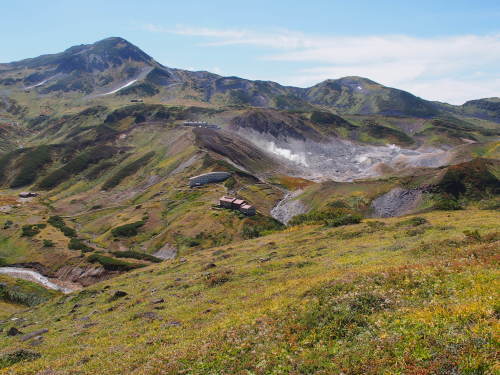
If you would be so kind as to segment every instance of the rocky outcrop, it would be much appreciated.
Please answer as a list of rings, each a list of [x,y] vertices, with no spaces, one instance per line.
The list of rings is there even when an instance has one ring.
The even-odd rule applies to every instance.
[[[307,212],[308,208],[301,200],[296,198],[303,192],[300,189],[299,191],[291,192],[287,193],[285,197],[280,201],[276,205],[271,211],[271,216],[282,223],[286,224],[295,216]]]
[[[373,212],[372,217],[392,217],[407,214],[416,209],[422,201],[422,194],[423,190],[419,188],[415,189],[405,189],[397,187],[380,196],[373,201],[371,205]]]
[[[88,286],[103,280],[105,280],[119,274],[119,272],[113,271],[109,271],[100,266],[64,266],[56,272],[56,277],[60,280],[67,281],[80,284],[83,286]]]
[[[176,256],[178,251],[175,247],[168,243],[166,243],[166,244],[152,255],[156,257],[163,260],[167,260],[174,259]]]

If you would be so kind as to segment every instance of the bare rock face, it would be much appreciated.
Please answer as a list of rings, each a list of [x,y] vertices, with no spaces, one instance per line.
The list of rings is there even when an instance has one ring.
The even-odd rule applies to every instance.
[[[118,274],[118,272],[108,271],[100,266],[86,266],[82,267],[74,266],[64,266],[57,271],[56,276],[59,280],[68,281],[80,284],[83,286],[88,286],[100,281],[102,281],[110,278],[113,276]]]
[[[371,207],[373,210],[373,217],[390,217],[399,216],[410,213],[410,212],[418,207],[422,200],[422,189],[403,189],[398,186],[387,193],[377,198],[372,202]]]
[[[293,217],[297,215],[302,214],[308,211],[308,207],[300,200],[295,198],[299,196],[302,192],[300,190],[292,193],[288,193],[271,211],[271,216],[282,223],[287,224]]]
[[[177,248],[176,248],[167,242],[166,244],[152,255],[156,257],[163,260],[168,260],[173,259],[176,257],[177,253]]]

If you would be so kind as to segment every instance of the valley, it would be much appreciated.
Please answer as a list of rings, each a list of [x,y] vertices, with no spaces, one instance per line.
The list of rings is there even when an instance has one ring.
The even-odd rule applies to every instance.
[[[497,317],[500,169],[499,98],[478,99],[459,106],[429,101],[358,76],[330,79],[308,88],[166,67],[123,38],[108,38],[92,44],[75,46],[62,52],[0,65],[0,336],[0,372],[16,374],[189,374],[428,373],[493,373]],[[247,202],[256,212],[221,207],[218,200],[225,195]],[[212,172],[224,172],[221,180],[190,184],[190,178]],[[478,372],[481,365],[491,372]]]

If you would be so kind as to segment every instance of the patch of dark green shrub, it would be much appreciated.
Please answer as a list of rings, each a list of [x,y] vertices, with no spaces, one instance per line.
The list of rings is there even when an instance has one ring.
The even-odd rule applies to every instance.
[[[104,161],[100,163],[91,168],[85,176],[88,180],[94,180],[101,176],[105,171],[115,166],[115,163],[107,161]]]
[[[142,167],[147,164],[148,161],[155,155],[155,151],[151,151],[140,158],[126,165],[122,168],[103,184],[103,190],[108,190],[113,188],[119,184],[122,180],[131,175],[135,173]]]
[[[376,221],[370,221],[365,223],[372,229],[376,229],[375,230],[384,228],[387,225],[383,222],[379,221],[375,220]]]
[[[392,143],[408,146],[414,143],[413,139],[402,131],[391,128],[381,125],[369,120],[366,124],[365,130],[370,137],[377,139],[386,140]]]
[[[457,199],[461,196],[465,196],[469,198],[478,199],[488,196],[495,195],[500,193],[500,182],[496,176],[489,170],[495,167],[490,160],[477,158],[472,161],[448,167],[441,181],[438,186],[443,193]]]
[[[122,251],[112,252],[113,255],[118,258],[129,258],[133,259],[144,260],[155,263],[159,263],[163,261],[161,259],[149,254],[129,250],[127,251]]]
[[[282,230],[285,226],[281,223],[275,219],[263,216],[259,214],[249,218],[245,220],[242,231],[242,238],[248,239],[260,237],[271,233],[277,231]]]
[[[98,263],[102,265],[104,269],[112,271],[128,271],[145,266],[141,264],[136,264],[123,261],[119,259],[114,258],[102,255],[103,254],[92,254],[87,258],[89,262],[94,263]]]
[[[440,197],[436,199],[435,198],[435,202],[433,206],[433,209],[438,210],[445,210],[443,211],[452,210],[461,210],[464,208],[463,207],[457,199],[450,197]]]
[[[361,222],[362,216],[358,213],[352,210],[343,208],[335,208],[329,207],[321,210],[315,210],[305,214],[301,214],[294,217],[290,220],[289,225],[293,226],[306,223],[311,224],[323,224],[329,227],[335,227],[345,225],[356,224]]]
[[[61,217],[57,215],[49,217],[48,222],[48,223],[57,228],[67,237],[72,238],[77,236],[76,231],[66,225],[62,217]]]
[[[93,248],[85,244],[81,239],[73,237],[74,238],[71,238],[68,244],[68,248],[72,250],[80,250],[83,252],[90,252],[94,250]]]
[[[35,283],[26,280],[16,279],[15,282],[0,282],[0,300],[6,301],[12,303],[21,304],[27,306],[34,306],[46,301],[57,293],[47,289]]]
[[[27,150],[20,161],[21,169],[10,185],[11,188],[16,188],[29,185],[35,181],[39,174],[51,161],[51,155],[49,146],[43,145],[45,146],[39,146],[35,148]]]
[[[51,189],[57,186],[61,183],[80,173],[89,167],[90,165],[95,164],[105,159],[111,158],[115,154],[115,149],[110,146],[96,146],[81,153],[66,164],[60,168],[54,171],[40,181],[38,185],[40,189]]]
[[[224,186],[228,189],[230,190],[234,188],[236,184],[236,180],[231,176],[230,178],[225,181]]]
[[[305,329],[303,335],[312,335],[319,339],[341,339],[351,335],[357,334],[360,330],[368,325],[369,315],[386,308],[386,303],[384,298],[371,292],[363,291],[355,294],[349,293],[345,297],[334,288],[331,292],[323,290],[319,290],[315,293],[316,301],[310,304],[307,310],[298,321]]]
[[[498,197],[491,199],[487,200],[483,200],[479,202],[479,208],[483,210],[500,210],[500,197]]]
[[[10,165],[10,162],[17,156],[20,151],[15,151],[4,155],[0,157],[0,183],[3,183],[5,179],[6,175],[6,171],[7,171]]]
[[[23,225],[21,228],[22,232],[21,236],[26,237],[32,237],[36,235],[41,231],[39,230],[45,228],[45,224],[29,224],[27,225]]]
[[[347,215],[342,215],[338,217],[330,219],[327,220],[325,224],[328,227],[335,227],[347,225],[357,224],[361,222],[362,218],[363,217],[359,214],[345,214]]]
[[[131,237],[137,235],[138,233],[139,228],[143,226],[145,223],[143,220],[135,222],[126,224],[112,229],[112,235],[116,237]]]
[[[399,223],[399,225],[406,226],[410,226],[415,227],[429,223],[427,219],[423,217],[416,216],[403,221]]]
[[[28,361],[32,361],[37,359],[41,357],[40,353],[31,350],[23,349],[19,349],[0,355],[0,369],[8,367],[20,362]]]
[[[44,239],[43,242],[43,246],[46,247],[54,247],[54,242],[50,240],[46,239]]]

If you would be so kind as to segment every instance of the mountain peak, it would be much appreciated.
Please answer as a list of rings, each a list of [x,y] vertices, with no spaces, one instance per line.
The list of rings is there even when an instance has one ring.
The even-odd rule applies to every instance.
[[[345,86],[356,85],[374,85],[383,86],[378,83],[367,78],[358,76],[346,76],[341,78],[333,79],[327,79],[321,82],[314,86],[329,85],[333,84]]]

